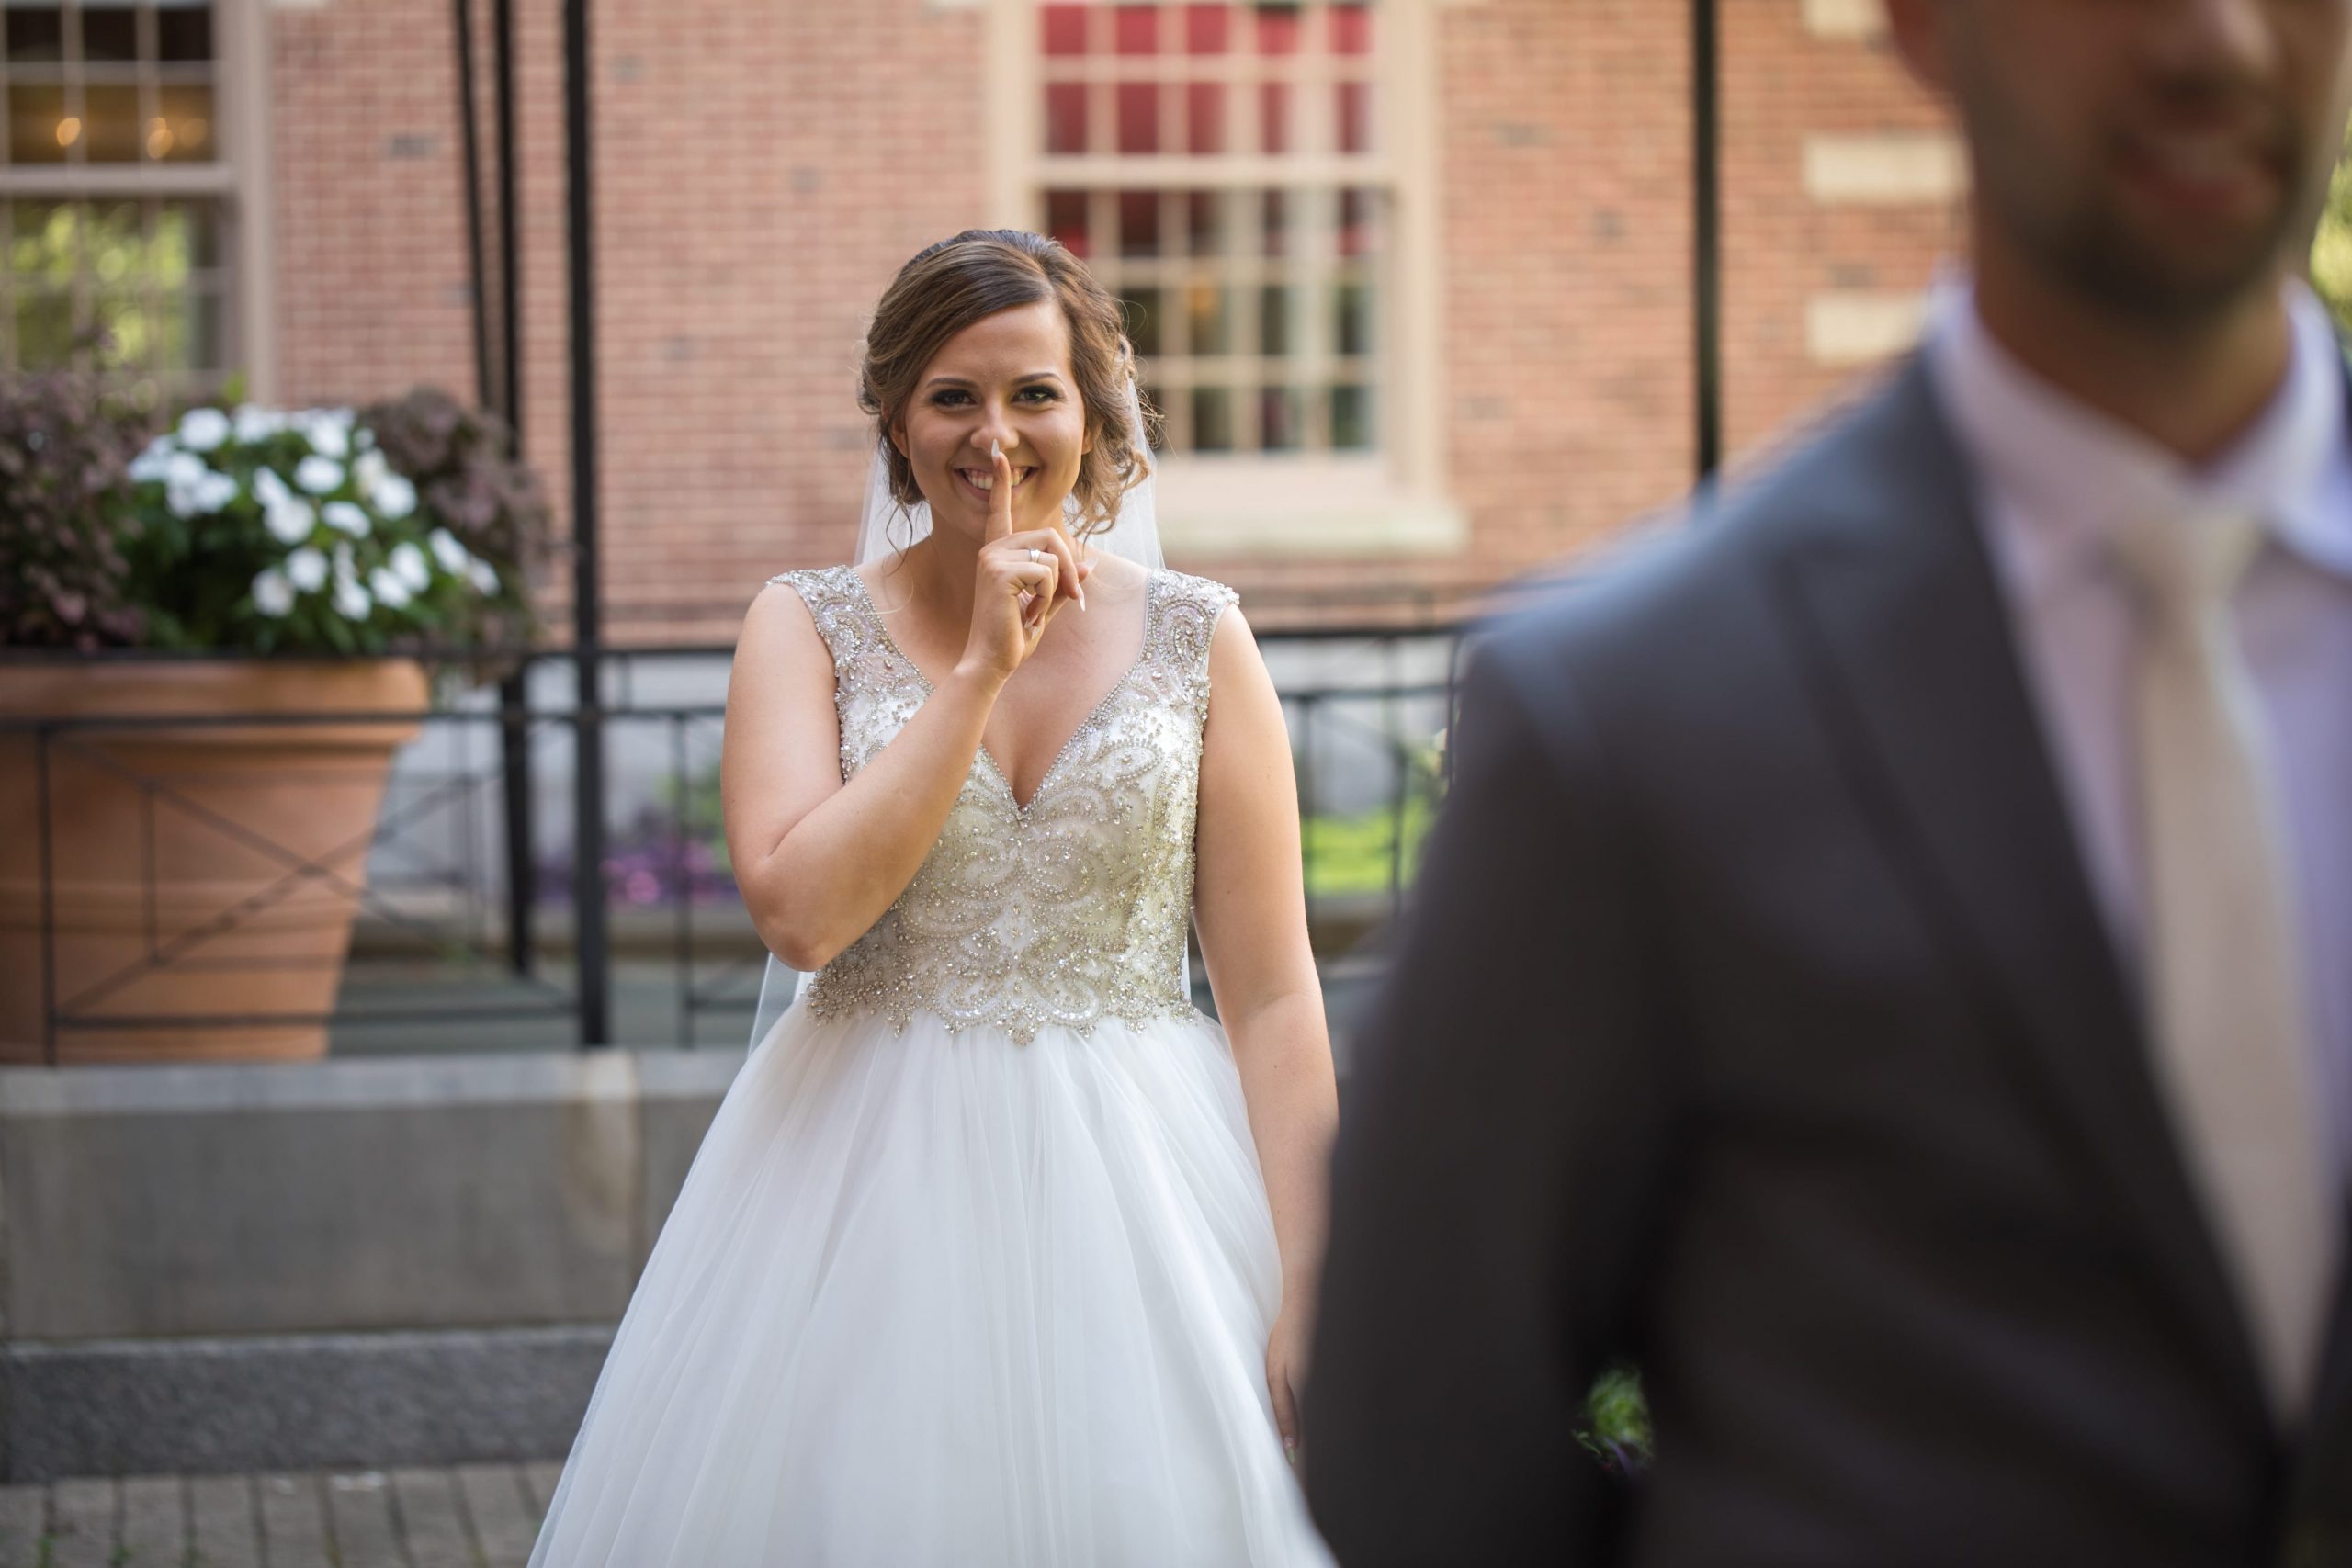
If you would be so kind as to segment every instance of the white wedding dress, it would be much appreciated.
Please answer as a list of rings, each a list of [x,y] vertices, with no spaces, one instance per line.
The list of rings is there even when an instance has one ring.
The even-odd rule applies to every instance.
[[[1067,743],[1026,807],[983,750],[927,861],[890,910],[823,971],[752,1052],[716,1115],[619,1329],[531,1558],[532,1568],[1020,1568],[1326,1563],[1281,1451],[1264,1382],[1263,1351],[1281,1291],[1274,1234],[1226,1035],[1189,1003],[1183,981],[1209,635],[1231,591],[1164,570],[1148,580],[1141,656]],[[835,658],[843,777],[869,762],[930,694],[926,680],[892,643],[854,570],[788,573]]]

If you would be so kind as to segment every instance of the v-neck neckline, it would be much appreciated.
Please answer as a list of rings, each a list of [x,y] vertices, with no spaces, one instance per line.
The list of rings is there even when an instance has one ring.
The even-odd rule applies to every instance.
[[[977,758],[999,784],[1017,817],[1024,820],[1049,789],[1077,743],[1094,728],[1109,707],[1144,667],[1151,649],[1153,618],[1161,573],[1148,570],[1144,588],[1142,634],[1136,655],[1057,750],[1026,804],[1020,800],[1011,778],[982,739],[977,747]],[[846,569],[857,590],[860,600],[883,646],[914,675],[927,699],[937,692],[934,682],[891,636],[885,616],[862,574],[854,565]]]

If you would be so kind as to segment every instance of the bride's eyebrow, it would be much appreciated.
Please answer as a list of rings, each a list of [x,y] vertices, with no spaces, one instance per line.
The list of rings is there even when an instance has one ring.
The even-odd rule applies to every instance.
[[[972,379],[958,376],[943,375],[933,377],[925,381],[922,389],[925,391],[944,388],[959,388],[970,390],[978,385]],[[1020,374],[1012,379],[1017,386],[1044,381],[1062,382],[1064,378],[1060,372],[1048,369],[1041,369]]]

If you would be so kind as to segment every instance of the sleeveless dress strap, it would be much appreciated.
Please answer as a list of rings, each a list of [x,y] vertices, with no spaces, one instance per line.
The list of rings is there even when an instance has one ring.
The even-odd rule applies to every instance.
[[[783,572],[768,580],[769,584],[787,586],[801,598],[839,670],[875,646],[880,632],[867,611],[865,597],[853,567],[836,566]]]
[[[1156,597],[1152,626],[1147,627],[1147,637],[1156,658],[1179,676],[1195,705],[1204,706],[1209,692],[1209,657],[1215,628],[1226,609],[1238,604],[1238,592],[1227,585],[1209,579],[1169,571],[1167,584]]]

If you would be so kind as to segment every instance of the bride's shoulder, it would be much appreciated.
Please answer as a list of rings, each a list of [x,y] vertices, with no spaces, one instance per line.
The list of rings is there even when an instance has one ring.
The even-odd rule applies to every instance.
[[[1216,580],[1162,568],[1151,574],[1159,582],[1159,593],[1164,601],[1195,606],[1208,612],[1212,617],[1238,603],[1239,595],[1236,590]]]
[[[855,616],[860,604],[860,582],[853,567],[839,565],[784,571],[770,578],[749,607],[737,657],[767,653],[789,656],[795,650],[816,651],[820,649],[830,657],[838,653],[839,626]]]
[[[821,592],[838,592],[855,589],[857,582],[856,568],[846,563],[791,570],[775,574],[767,580],[766,587],[790,587],[806,599],[812,591]]]

